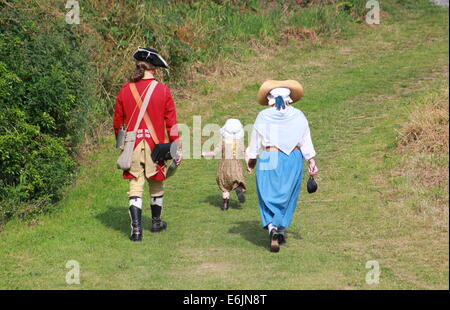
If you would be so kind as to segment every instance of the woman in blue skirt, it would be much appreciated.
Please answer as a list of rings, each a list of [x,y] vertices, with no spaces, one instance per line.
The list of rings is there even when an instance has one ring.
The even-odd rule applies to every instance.
[[[256,181],[262,226],[269,231],[270,248],[272,252],[279,252],[279,245],[285,243],[285,230],[290,225],[297,203],[302,177],[304,160],[309,161],[309,175],[316,175],[318,171],[314,158],[316,154],[313,145],[307,119],[301,111],[290,105],[299,100],[303,94],[302,86],[296,81],[291,80],[283,81],[270,80],[263,83],[257,95],[258,103],[270,106],[259,113],[253,127],[250,144],[246,151],[246,160],[249,172],[253,170],[255,159],[259,157],[256,167]]]

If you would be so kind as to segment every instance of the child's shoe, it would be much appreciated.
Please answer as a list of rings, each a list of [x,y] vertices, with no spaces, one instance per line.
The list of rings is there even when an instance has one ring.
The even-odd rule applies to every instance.
[[[242,187],[243,186],[238,186],[235,190],[239,201],[240,203],[244,203],[245,201],[244,191]]]
[[[223,205],[222,209],[223,211],[227,211],[229,208],[229,198],[224,198],[223,201]]]

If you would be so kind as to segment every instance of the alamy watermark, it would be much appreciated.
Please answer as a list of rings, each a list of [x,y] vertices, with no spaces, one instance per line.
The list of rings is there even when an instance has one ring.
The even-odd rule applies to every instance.
[[[371,25],[376,24],[376,25],[380,24],[380,5],[378,1],[374,0],[368,0],[366,4],[366,8],[369,9],[369,10],[366,15],[365,19],[367,24]]]
[[[366,284],[371,285],[375,285],[379,284],[380,280],[381,271],[379,262],[376,260],[369,260],[368,262],[367,260],[365,267],[366,269],[370,269],[367,273],[365,278]]]
[[[70,10],[66,13],[66,15],[65,19],[67,24],[80,24],[80,6],[78,1],[76,0],[68,0],[66,3],[65,8]]]
[[[80,265],[78,261],[74,260],[70,260],[66,262],[66,268],[70,268],[70,270],[66,273],[66,277],[65,280],[68,285],[79,284],[80,284]]]

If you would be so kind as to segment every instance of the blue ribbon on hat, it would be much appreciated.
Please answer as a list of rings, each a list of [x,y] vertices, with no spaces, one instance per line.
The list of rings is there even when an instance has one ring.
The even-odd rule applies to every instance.
[[[285,109],[285,104],[284,100],[282,96],[279,96],[275,98],[275,105],[277,110],[281,110],[281,108]]]

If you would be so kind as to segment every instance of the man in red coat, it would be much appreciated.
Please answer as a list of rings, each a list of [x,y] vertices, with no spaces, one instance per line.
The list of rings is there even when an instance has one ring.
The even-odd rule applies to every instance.
[[[130,204],[129,211],[131,219],[131,232],[130,241],[142,241],[142,233],[141,219],[142,211],[142,197],[144,190],[145,180],[148,180],[151,199],[152,225],[151,232],[159,232],[167,228],[167,223],[161,220],[161,214],[163,203],[165,172],[165,163],[154,163],[151,157],[151,153],[156,143],[178,142],[179,136],[178,132],[175,105],[169,88],[161,83],[157,83],[143,118],[138,128],[132,159],[131,169],[124,172],[123,177],[130,180],[128,196]],[[143,100],[151,82],[155,80],[154,75],[157,67],[168,68],[167,62],[154,50],[150,49],[138,48],[134,55],[136,62],[136,68],[128,83],[124,83],[117,96],[113,123],[116,136],[124,124],[128,131],[134,131],[140,109],[135,100],[137,94]],[[177,166],[181,162],[181,155],[177,160]],[[133,97],[133,87],[135,93]]]

